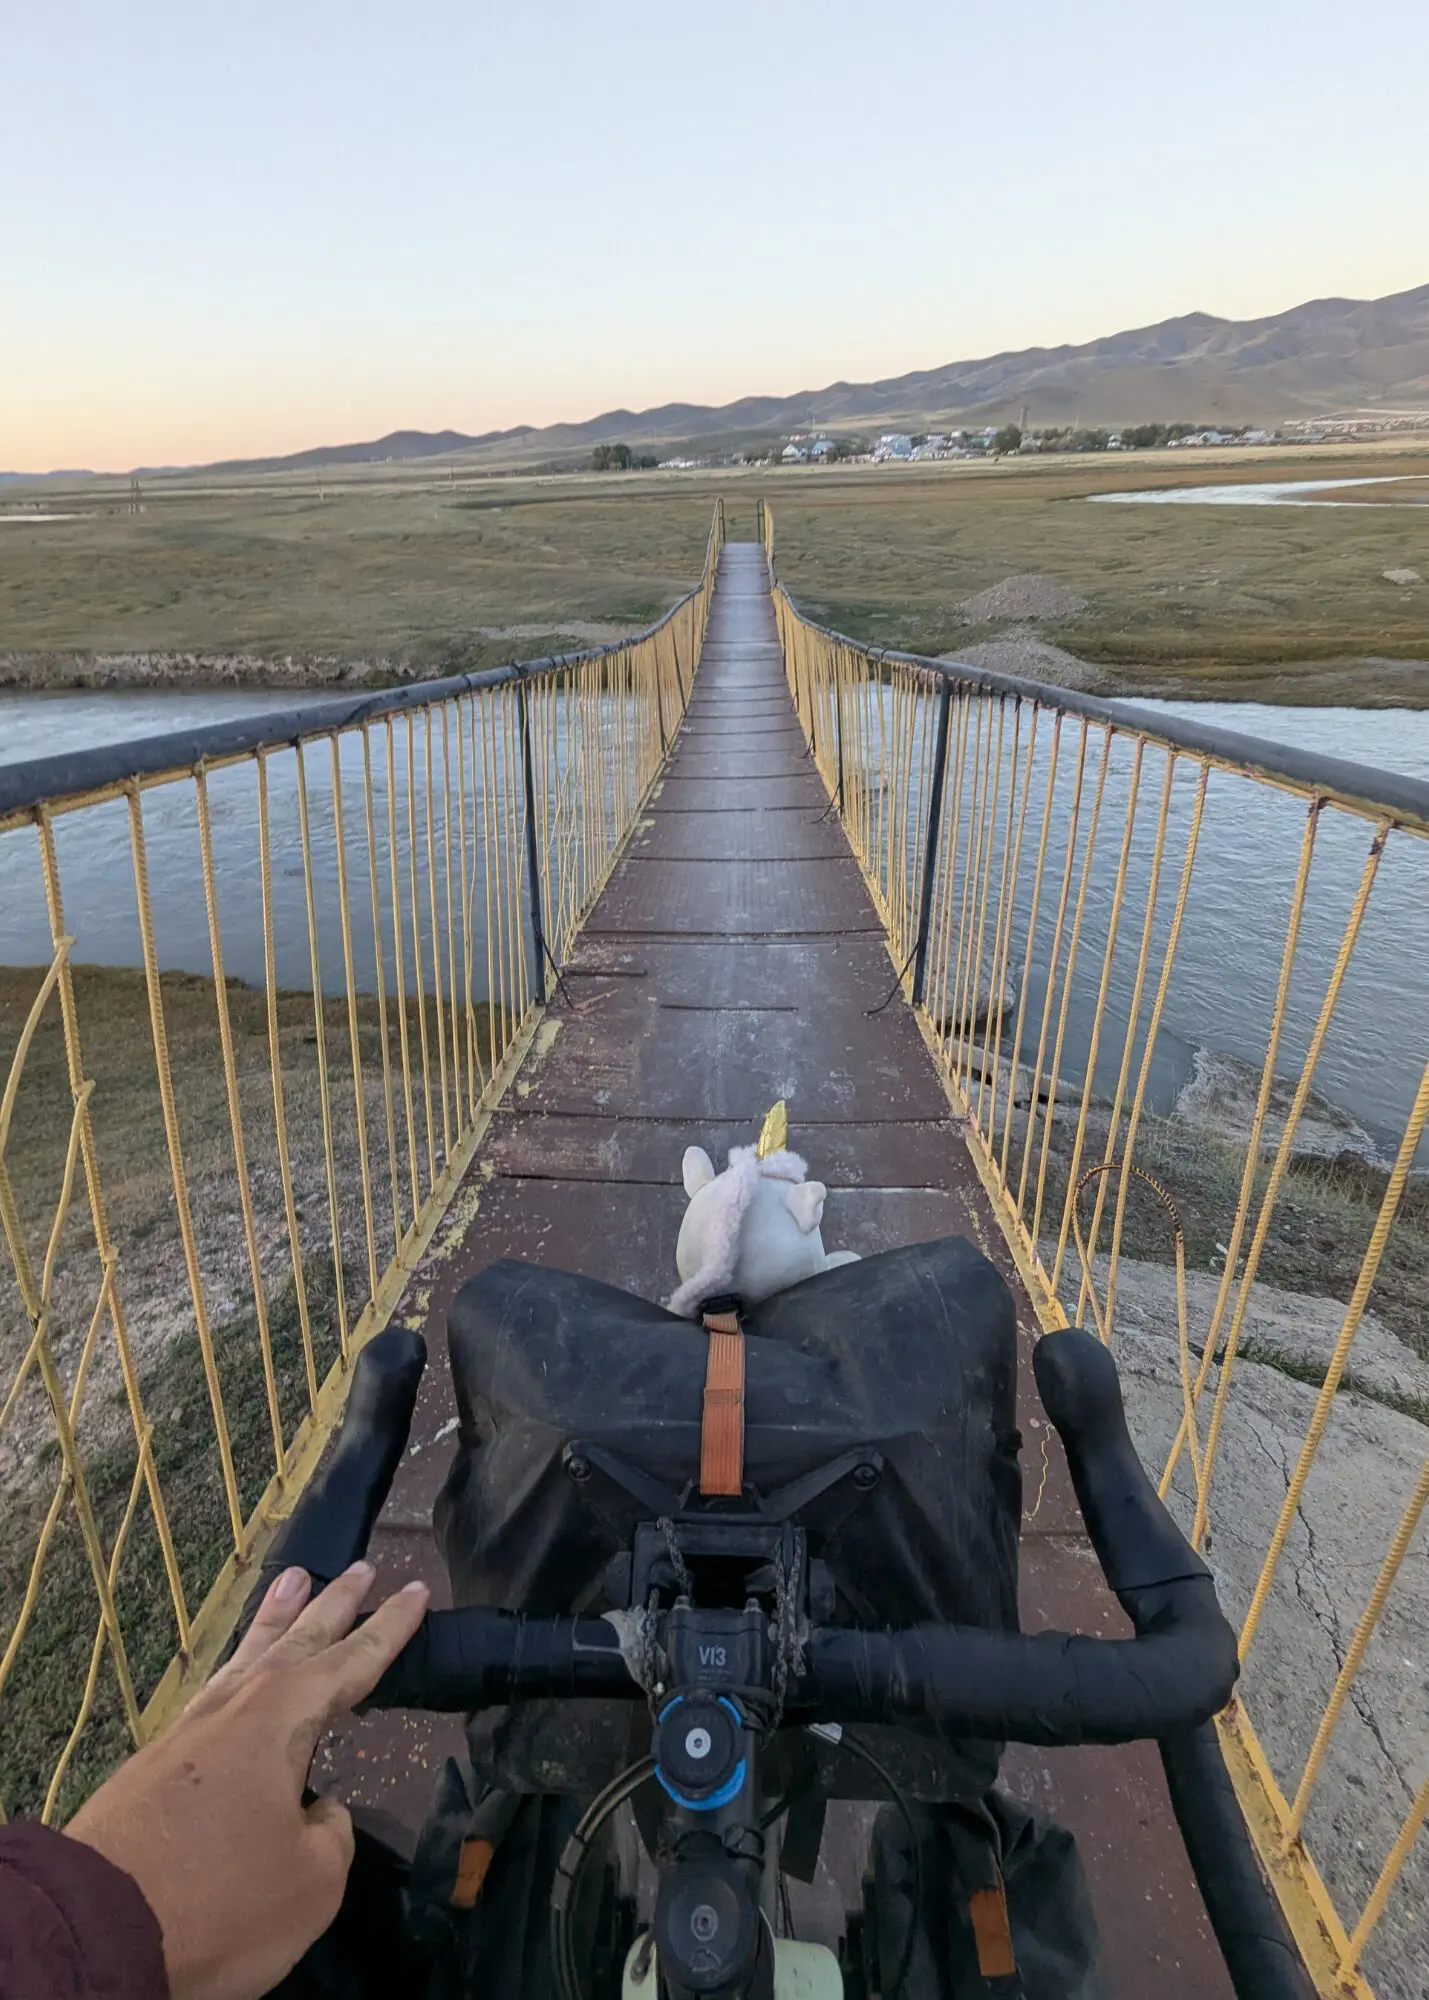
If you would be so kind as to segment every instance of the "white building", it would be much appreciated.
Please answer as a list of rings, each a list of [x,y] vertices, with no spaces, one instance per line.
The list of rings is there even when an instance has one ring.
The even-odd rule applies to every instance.
[[[910,436],[906,434],[896,433],[883,435],[879,440],[872,455],[876,462],[892,459],[897,460],[908,460],[912,458],[914,449]]]

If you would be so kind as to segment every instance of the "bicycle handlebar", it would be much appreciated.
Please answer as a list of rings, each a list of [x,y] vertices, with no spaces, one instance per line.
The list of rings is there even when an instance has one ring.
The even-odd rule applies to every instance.
[[[1235,1637],[1217,1602],[1212,1579],[1152,1488],[1129,1436],[1115,1363],[1100,1342],[1078,1329],[1043,1336],[1033,1355],[1038,1392],[1063,1444],[1088,1538],[1137,1636],[1114,1641],[1050,1632],[1033,1635],[930,1625],[894,1632],[818,1627],[807,1635],[802,1674],[789,1680],[786,1714],[831,1722],[884,1722],[902,1717],[932,1719],[957,1734],[1043,1745],[1160,1740],[1176,1811],[1236,1992],[1262,2000],[1312,2000],[1313,1990],[1275,1899],[1263,1879],[1208,1720],[1227,1703],[1239,1673]],[[498,1609],[431,1613],[363,1707],[406,1706],[460,1712],[521,1699],[644,1695],[632,1666],[634,1633],[627,1613],[598,1618],[530,1618]],[[297,1562],[322,1583],[362,1555],[405,1445],[426,1352],[419,1336],[389,1330],[360,1355],[338,1444],[265,1563],[251,1605],[276,1569]]]
[[[966,1627],[920,1626],[890,1633],[827,1626],[810,1632],[798,1675],[789,1682],[783,1709],[788,1716],[854,1725],[922,1717],[958,1734],[1043,1745],[1111,1744],[1162,1736],[1198,1725],[1225,1706],[1236,1676],[1235,1640],[1205,1577],[1138,1594],[1156,1610],[1133,1640],[1110,1641],[1055,1633],[1021,1635]],[[574,1698],[645,1698],[622,1646],[621,1617],[535,1619],[499,1610],[472,1608],[430,1613],[418,1633],[384,1675],[363,1707],[406,1707],[458,1713],[520,1700]]]
[[[1154,1739],[1195,1727],[1226,1705],[1237,1675],[1236,1645],[1204,1563],[1195,1555],[1150,1485],[1127,1430],[1115,1363],[1100,1342],[1077,1330],[1045,1336],[1034,1356],[1039,1394],[1064,1444],[1086,1526],[1104,1572],[1132,1622],[1136,1638],[1111,1641],[1052,1632],[1032,1635],[930,1624],[892,1633],[833,1627],[812,1630],[785,1703],[786,1711],[853,1725],[905,1717],[930,1719],[957,1733],[1047,1746]],[[534,1618],[483,1608],[433,1613],[375,1689],[367,1705],[459,1712],[521,1699],[642,1696],[621,1644],[621,1618]]]

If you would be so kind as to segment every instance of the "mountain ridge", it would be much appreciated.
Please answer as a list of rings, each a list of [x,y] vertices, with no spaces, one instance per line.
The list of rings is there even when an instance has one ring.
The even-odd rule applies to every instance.
[[[322,466],[455,456],[515,465],[547,461],[617,438],[639,445],[746,439],[797,429],[967,427],[1027,416],[1033,426],[1174,421],[1271,424],[1347,411],[1422,409],[1429,419],[1429,284],[1377,299],[1320,298],[1278,313],[1238,322],[1198,310],[1085,342],[1017,349],[864,383],[841,381],[787,395],[749,395],[721,405],[674,401],[640,411],[617,408],[583,420],[509,427],[475,434],[398,429],[379,439],[189,468],[222,473],[317,469]]]

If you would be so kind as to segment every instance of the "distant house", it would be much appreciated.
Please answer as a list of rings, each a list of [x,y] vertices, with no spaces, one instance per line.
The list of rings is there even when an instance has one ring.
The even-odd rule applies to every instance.
[[[781,454],[781,461],[786,464],[792,464],[806,461],[808,454],[802,446],[791,441],[784,448]]]
[[[833,441],[825,437],[820,437],[814,441],[810,449],[809,456],[813,461],[821,461],[831,455],[835,448]]]
[[[886,434],[880,438],[872,454],[875,461],[898,460],[908,460],[913,457],[914,449],[910,435],[898,433]]]

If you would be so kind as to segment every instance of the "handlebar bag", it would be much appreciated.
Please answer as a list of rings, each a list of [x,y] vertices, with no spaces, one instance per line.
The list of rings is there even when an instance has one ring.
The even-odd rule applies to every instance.
[[[874,1446],[885,1459],[881,1483],[857,1502],[822,1552],[838,1591],[833,1623],[885,1627],[928,1621],[1017,1630],[1017,1554],[1021,1492],[1015,1412],[1015,1318],[1012,1297],[995,1268],[967,1239],[952,1237],[883,1253],[821,1274],[770,1298],[747,1314],[745,1476],[763,1495],[859,1446]],[[707,1338],[699,1324],[596,1281],[508,1259],[483,1270],[459,1291],[449,1314],[449,1352],[459,1420],[456,1454],[434,1515],[456,1605],[493,1605],[543,1616],[607,1608],[600,1587],[610,1557],[629,1545],[640,1510],[633,1500],[624,1539],[572,1484],[561,1465],[567,1443],[593,1442],[680,1492],[697,1471]],[[586,1791],[606,1782],[630,1757],[630,1705],[578,1703],[579,1726],[546,1702],[476,1719],[473,1758],[526,1789]],[[978,1798],[995,1777],[998,1745],[945,1745],[947,1756],[929,1758],[934,1730],[905,1727],[871,1734],[913,1796]],[[614,1709],[603,1728],[593,1710]]]

